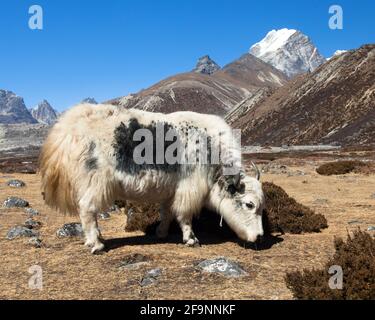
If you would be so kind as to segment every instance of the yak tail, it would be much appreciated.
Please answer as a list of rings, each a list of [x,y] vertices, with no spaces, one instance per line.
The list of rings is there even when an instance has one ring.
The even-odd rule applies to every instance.
[[[47,205],[65,214],[71,215],[75,215],[79,213],[79,206],[77,201],[75,183],[75,172],[77,164],[75,156],[79,148],[79,144],[78,137],[65,132],[57,124],[51,130],[42,148],[39,158],[39,172],[41,176],[41,184],[42,194]]]

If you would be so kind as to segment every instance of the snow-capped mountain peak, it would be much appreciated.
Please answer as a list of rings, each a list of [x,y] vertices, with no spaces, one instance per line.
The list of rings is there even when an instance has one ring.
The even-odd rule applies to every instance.
[[[261,56],[267,54],[268,52],[272,52],[276,51],[285,45],[290,37],[298,31],[294,29],[290,29],[284,28],[283,29],[270,31],[263,40],[253,45],[250,49],[250,53],[257,56]]]
[[[278,30],[273,30],[268,33],[265,38],[251,47],[249,52],[253,55],[266,62],[285,73],[287,76],[292,77],[302,73],[311,72],[315,70],[319,65],[323,64],[326,60],[319,52],[318,50],[309,38],[298,30],[285,28]]]

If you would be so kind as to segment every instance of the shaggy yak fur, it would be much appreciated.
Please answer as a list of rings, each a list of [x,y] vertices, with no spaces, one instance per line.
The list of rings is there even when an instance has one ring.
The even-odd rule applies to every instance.
[[[178,112],[167,115],[136,110],[129,110],[109,105],[96,105],[85,104],[76,106],[63,114],[51,130],[41,152],[39,165],[45,202],[50,206],[66,214],[79,214],[85,234],[87,246],[91,247],[93,253],[103,250],[104,246],[97,224],[96,214],[112,205],[115,200],[131,201],[147,203],[160,203],[161,221],[156,233],[161,239],[167,236],[170,223],[176,217],[183,234],[183,241],[190,246],[198,244],[191,225],[193,217],[205,207],[219,214],[242,240],[253,242],[263,235],[262,214],[264,207],[264,197],[258,171],[257,178],[246,176],[241,168],[241,157],[240,146],[235,140],[231,129],[220,117],[189,112]],[[170,152],[171,148],[177,144],[183,148]],[[140,158],[145,158],[144,162],[135,161],[135,154]],[[214,155],[220,155],[219,161],[212,161]],[[203,149],[196,149],[203,142],[207,146]],[[166,161],[168,155],[174,158],[175,162]],[[151,162],[145,155],[151,150]],[[237,169],[228,175],[229,168]]]

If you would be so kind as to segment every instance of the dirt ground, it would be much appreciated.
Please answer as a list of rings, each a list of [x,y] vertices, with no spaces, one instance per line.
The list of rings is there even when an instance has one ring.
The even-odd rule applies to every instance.
[[[284,158],[278,162],[287,164],[289,172],[301,172],[305,174],[275,173],[264,173],[261,180],[273,182],[286,190],[288,194],[303,204],[326,216],[329,228],[318,234],[283,235],[269,248],[259,251],[243,247],[240,242],[221,240],[220,235],[197,234],[202,246],[198,248],[188,248],[181,244],[181,237],[173,237],[163,242],[141,233],[126,233],[124,229],[126,221],[124,213],[112,213],[110,220],[100,220],[100,226],[103,236],[107,239],[110,250],[102,255],[94,256],[84,247],[81,239],[57,238],[56,231],[65,223],[79,221],[78,218],[64,217],[45,206],[40,194],[38,175],[32,174],[0,174],[0,201],[2,202],[9,196],[19,196],[29,201],[32,208],[39,210],[41,214],[35,218],[43,224],[39,231],[43,242],[43,248],[33,248],[28,243],[28,237],[8,241],[5,237],[11,227],[23,224],[28,215],[21,209],[0,209],[0,282],[1,286],[0,299],[293,299],[292,295],[285,285],[284,278],[286,272],[299,269],[322,267],[334,250],[333,241],[335,236],[346,237],[348,231],[358,228],[365,230],[370,226],[375,226],[375,175],[350,174],[343,176],[320,176],[314,172],[319,162],[311,159],[294,161]],[[219,275],[204,273],[194,268],[198,260],[223,256],[238,262],[248,273],[247,277],[229,278]],[[31,275],[28,271],[32,265],[41,266],[43,273],[43,290],[30,289],[28,283]],[[147,257],[149,261],[135,269],[124,269],[119,266],[130,254],[141,254]],[[162,273],[157,283],[142,288],[140,282],[145,272],[154,268],[162,268]],[[21,189],[14,189],[7,186],[6,182],[12,178],[17,178],[26,182],[27,186]]]

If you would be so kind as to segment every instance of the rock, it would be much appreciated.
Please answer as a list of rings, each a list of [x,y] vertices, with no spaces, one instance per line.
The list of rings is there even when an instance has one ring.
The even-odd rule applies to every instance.
[[[40,214],[38,210],[31,208],[26,208],[25,211],[25,213],[29,214],[31,216],[38,216]]]
[[[318,205],[322,205],[327,204],[330,202],[326,199],[318,199],[314,200],[313,204]]]
[[[24,226],[30,229],[37,229],[41,227],[42,223],[38,221],[34,220],[31,218],[30,218],[25,221]]]
[[[18,237],[36,237],[39,235],[36,232],[24,226],[17,226],[10,229],[7,234],[6,239],[11,240],[12,240]]]
[[[21,208],[24,207],[28,207],[29,205],[29,203],[27,201],[17,197],[8,197],[4,202],[4,207],[10,208],[17,207]]]
[[[161,274],[161,269],[159,268],[155,268],[157,269],[153,269],[147,272],[141,281],[140,284],[142,287],[151,285],[152,284],[156,282],[157,282],[158,278]]]
[[[204,74],[211,75],[217,71],[221,69],[220,66],[207,55],[204,56],[200,58],[199,57],[197,64],[195,68],[192,72]]]
[[[161,270],[160,268],[156,268],[151,270],[145,275],[153,278],[156,278],[160,276],[161,274]]]
[[[8,181],[7,184],[9,187],[17,188],[21,188],[26,186],[26,185],[23,181],[15,179]]]
[[[210,259],[202,261],[197,265],[197,267],[206,272],[213,273],[218,273],[228,277],[238,277],[242,276],[247,275],[247,272],[242,269],[239,264],[228,259],[224,257],[220,257],[218,258]]]
[[[368,227],[367,231],[375,231],[375,226],[371,226],[369,227]]]
[[[98,104],[98,103],[95,98],[89,97],[86,98],[81,101],[82,104],[86,103],[93,104]]]
[[[82,225],[79,223],[67,223],[69,224],[64,224],[63,227],[57,230],[57,236],[60,237],[83,237],[84,235],[83,228],[82,230]]]
[[[149,260],[149,258],[141,254],[135,253],[137,254],[132,254],[125,257],[120,263],[119,268],[121,269],[125,268],[126,269],[133,269],[137,268],[142,265],[147,264]]]
[[[110,214],[107,212],[103,212],[99,214],[99,218],[102,220],[108,220],[110,218]]]
[[[272,163],[266,164],[266,165],[262,167],[261,171],[264,173],[275,174],[290,174],[290,172],[287,166],[274,163],[270,162]]]
[[[295,170],[297,171],[292,171],[288,172],[288,177],[300,176],[304,176],[307,174],[304,171],[300,170]]]
[[[42,246],[42,240],[37,237],[33,237],[28,241],[29,245],[30,245],[36,248],[41,248]]]
[[[120,209],[118,205],[115,205],[111,206],[108,210],[108,212],[113,212],[121,210]]]
[[[347,223],[351,225],[356,224],[362,224],[362,221],[356,220],[352,220]]]

